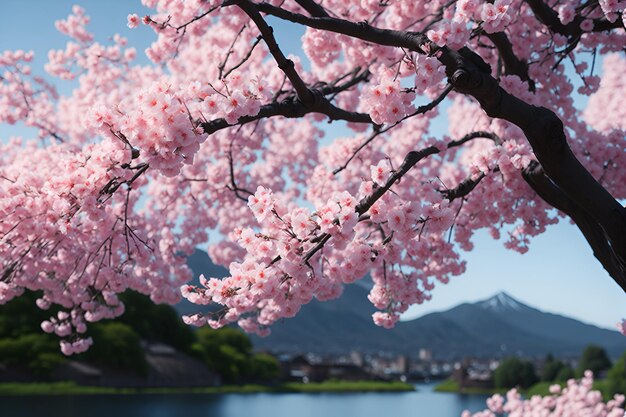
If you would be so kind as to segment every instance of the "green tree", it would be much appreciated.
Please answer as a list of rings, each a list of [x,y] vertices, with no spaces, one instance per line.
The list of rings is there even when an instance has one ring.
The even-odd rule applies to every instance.
[[[602,347],[594,345],[589,345],[584,349],[577,371],[578,376],[582,376],[585,370],[591,370],[596,377],[601,372],[610,368],[611,366],[611,362],[606,352]]]
[[[45,320],[56,314],[59,308],[52,308],[48,310],[42,310],[36,306],[35,301],[40,296],[40,292],[26,291],[21,297],[17,297],[5,304],[0,306],[0,338],[16,338],[31,333],[41,333],[40,323]]]
[[[555,379],[555,382],[565,382],[570,379],[575,378],[575,373],[571,366],[565,366],[560,370]]]
[[[254,354],[250,359],[250,372],[252,376],[252,379],[259,382],[270,381],[277,379],[280,375],[280,364],[276,358],[268,354],[262,353]]]
[[[58,342],[50,335],[38,333],[31,333],[9,338],[0,339],[0,362],[7,364],[12,364],[23,365],[32,372],[35,376],[44,378],[50,375],[54,368],[66,360],[60,352]]]
[[[521,359],[512,357],[504,360],[494,372],[494,383],[497,388],[511,388],[516,387],[527,388],[538,382],[534,367],[530,362],[521,360]]]
[[[99,323],[95,324],[90,327],[90,333],[93,338],[94,342],[93,346],[84,354],[79,357],[91,362],[122,370],[131,370],[140,374],[146,374],[148,370],[148,366],[143,349],[142,350],[140,339],[136,332],[129,326],[125,324],[116,322],[111,322],[107,323]]]
[[[606,385],[607,389],[606,395],[610,398],[617,394],[622,394],[626,393],[626,351],[624,353],[607,373]]]
[[[249,339],[241,330],[228,327],[215,330],[208,328],[202,328],[197,331],[197,342],[193,347],[195,354],[207,364],[212,369],[219,373],[222,377],[224,381],[229,383],[242,382],[248,371],[249,359],[252,352],[252,345]]]
[[[216,330],[201,327],[197,332],[197,342],[193,347],[194,353],[212,369],[219,373],[225,382],[230,383],[257,382],[273,380],[279,376],[280,368],[276,359],[266,354],[253,354],[251,341],[246,334],[239,329],[227,327]]]
[[[148,296],[129,290],[122,294],[120,298],[125,304],[125,313],[115,321],[127,324],[143,339],[150,341],[158,341],[169,345],[181,351],[190,352],[192,344],[195,342],[195,336],[193,330],[188,326],[183,323],[178,313],[170,305],[155,305]]]
[[[556,381],[559,374],[563,369],[568,367],[564,363],[559,360],[555,360],[551,354],[547,356],[546,361],[544,367],[542,371],[541,379],[542,381],[551,382]]]

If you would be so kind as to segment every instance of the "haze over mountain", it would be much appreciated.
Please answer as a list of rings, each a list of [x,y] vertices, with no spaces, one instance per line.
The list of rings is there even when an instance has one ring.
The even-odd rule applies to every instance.
[[[272,334],[266,338],[252,337],[255,348],[280,352],[344,353],[354,350],[373,353],[382,351],[391,353],[416,354],[421,349],[430,349],[436,358],[458,358],[466,356],[545,356],[548,352],[561,357],[577,357],[588,344],[602,345],[612,357],[617,357],[626,350],[626,338],[617,332],[601,328],[556,314],[544,312],[524,304],[503,292],[480,302],[461,304],[446,311],[428,314],[412,320],[399,322],[394,329],[387,330],[374,325],[370,316],[375,310],[367,297],[371,283],[366,279],[345,287],[342,298],[326,302],[313,301],[304,306],[295,318],[284,320],[272,326]],[[198,276],[200,271],[208,276],[225,276],[228,272],[223,268],[213,265],[206,253],[198,251],[190,257],[188,264]],[[176,308],[181,312],[198,312],[200,307],[181,302]]]

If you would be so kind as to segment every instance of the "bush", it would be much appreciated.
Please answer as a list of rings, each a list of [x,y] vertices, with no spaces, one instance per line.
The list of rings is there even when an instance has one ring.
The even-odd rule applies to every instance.
[[[19,338],[25,335],[37,333],[41,335],[41,322],[56,314],[58,307],[47,310],[42,310],[36,306],[35,302],[37,298],[41,296],[41,292],[37,292],[25,291],[23,295],[15,298],[3,305],[0,305],[0,338]],[[57,350],[59,349],[57,344]]]
[[[150,341],[156,341],[164,343],[184,352],[190,352],[191,347],[195,340],[195,336],[193,330],[182,322],[180,316],[175,309],[168,305],[155,305],[148,296],[132,291],[128,290],[119,297],[125,303],[125,313],[115,321],[123,323],[131,327],[141,338]]]
[[[61,363],[66,359],[60,354],[58,342],[52,337],[48,335],[39,333],[34,334],[30,333],[13,338],[0,339],[0,359],[3,363],[24,365],[37,376],[41,377],[45,377],[49,376],[55,366]]]
[[[277,359],[270,355],[263,353],[258,353],[250,358],[250,373],[253,380],[262,382],[265,381],[271,381],[277,379],[280,375],[280,365]]]
[[[251,342],[247,335],[238,329],[227,327],[215,330],[208,328],[202,328],[197,331],[197,342],[193,347],[193,352],[211,368],[220,374],[226,383],[240,383],[254,381],[267,381],[275,379],[279,375],[280,367],[276,359],[266,354],[253,354]]]
[[[608,371],[606,381],[606,390],[605,395],[611,399],[615,394],[622,394],[626,393],[626,351],[624,353],[611,369]]]
[[[551,382],[556,380],[559,373],[562,369],[567,366],[562,362],[553,358],[552,355],[548,355],[542,373],[541,377],[541,381]]]
[[[516,387],[527,388],[538,382],[534,367],[531,363],[517,358],[508,358],[501,363],[494,373],[494,381],[496,388],[511,388]]]
[[[570,379],[575,378],[575,373],[574,371],[571,367],[567,366],[561,369],[557,375],[555,379],[555,382],[565,382],[569,380]]]
[[[93,346],[81,357],[89,361],[121,370],[130,370],[143,375],[147,373],[148,367],[139,337],[128,325],[122,323],[113,322],[109,323],[98,323],[91,326],[90,331],[94,341]]]
[[[605,350],[599,346],[593,345],[589,345],[584,349],[577,372],[579,376],[582,376],[585,370],[591,370],[596,377],[603,371],[608,370],[611,366],[611,362]]]

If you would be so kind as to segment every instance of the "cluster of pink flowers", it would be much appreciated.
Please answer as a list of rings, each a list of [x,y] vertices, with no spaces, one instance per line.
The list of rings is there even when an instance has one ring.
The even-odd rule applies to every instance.
[[[479,0],[458,0],[456,3],[455,16],[468,19],[473,18],[479,19],[480,13],[480,8],[481,4]]]
[[[314,65],[322,67],[330,64],[339,58],[342,47],[337,35],[331,32],[308,28],[302,38],[302,48]]]
[[[393,74],[386,73],[382,75],[378,84],[369,86],[364,89],[361,96],[361,102],[364,108],[370,115],[373,121],[378,124],[397,122],[414,110],[412,102],[415,96],[413,93],[401,91],[400,81],[394,78]]]
[[[71,314],[61,310],[56,316],[42,322],[40,327],[47,333],[54,333],[60,337],[66,337],[71,335],[74,331],[78,334],[84,334],[88,328],[84,322],[84,317],[77,313],[77,310],[73,310]],[[91,337],[86,338],[80,337],[76,337],[72,340],[62,340],[60,343],[61,351],[66,355],[70,355],[84,352],[92,345],[93,341]],[[38,306],[45,308],[49,307],[49,302],[44,299],[38,299]]]
[[[82,43],[90,43],[93,39],[93,35],[86,30],[85,26],[89,23],[90,19],[85,13],[85,10],[76,4],[72,9],[72,14],[65,20],[59,20],[54,23],[58,31]]]
[[[124,115],[123,119],[118,121],[120,131],[132,146],[140,149],[142,157],[151,166],[167,176],[174,176],[178,174],[183,164],[192,164],[194,157],[200,146],[207,136],[200,128],[192,124],[191,117],[183,101],[173,94],[171,86],[165,82],[158,82],[139,92],[136,101],[133,101],[135,108]],[[95,108],[92,114],[93,124],[97,128],[109,130],[113,127],[110,123],[112,111]]]
[[[53,133],[60,133],[57,125],[52,102],[58,97],[56,90],[41,77],[33,75],[31,65],[34,55],[32,51],[26,52],[22,50],[6,51],[0,54],[0,70],[2,74],[0,78],[0,122],[12,125],[21,122],[28,126],[38,128],[40,137],[46,137]]]
[[[86,338],[80,338],[73,341],[62,340],[60,343],[61,352],[67,356],[82,353],[88,350],[93,343],[93,339],[90,337]]]
[[[445,68],[438,60],[433,57],[420,56],[415,59],[416,74],[415,79],[415,89],[418,94],[422,94],[433,88],[437,87],[445,78]]]
[[[575,6],[571,2],[563,5],[559,6],[558,11],[558,17],[562,24],[566,25],[572,22],[576,16]]]
[[[513,0],[497,0],[493,3],[487,2],[483,3],[480,15],[482,22],[482,26],[486,33],[493,33],[502,31],[511,22],[513,9],[509,7],[512,1]]]
[[[586,371],[583,378],[579,381],[570,379],[564,388],[557,384],[550,386],[551,395],[543,396],[533,396],[528,399],[523,399],[520,393],[515,389],[511,390],[506,394],[506,399],[498,393],[487,400],[488,409],[474,414],[464,410],[461,417],[493,417],[500,416],[519,417],[527,415],[532,416],[557,417],[578,417],[582,416],[597,417],[623,417],[625,411],[621,407],[624,402],[624,394],[618,394],[612,399],[605,403],[600,392],[592,390],[593,380],[593,375],[591,371]]]
[[[60,32],[74,39],[67,43],[64,50],[50,50],[48,54],[48,61],[44,67],[49,74],[64,80],[73,80],[79,74],[85,74],[85,72],[98,73],[103,77],[103,81],[108,78],[106,71],[113,72],[113,77],[118,77],[119,67],[128,66],[136,57],[136,48],[126,47],[128,41],[117,33],[112,37],[114,43],[108,47],[93,41],[93,36],[88,30],[89,17],[84,14],[84,9],[74,5],[73,12],[66,20],[57,21],[56,26]]]
[[[358,221],[355,198],[348,193],[335,193],[313,213],[305,209],[296,207],[290,210],[282,199],[277,198],[270,190],[260,187],[249,199],[249,206],[262,228],[257,233],[251,228],[236,229],[232,236],[248,254],[243,263],[231,263],[230,268],[231,276],[222,280],[201,278],[202,287],[182,286],[183,297],[198,303],[217,302],[227,307],[227,312],[218,319],[196,315],[186,316],[185,321],[190,324],[199,325],[208,324],[214,327],[220,327],[229,322],[236,321],[246,329],[262,333],[267,332],[267,327],[279,319],[295,315],[302,305],[308,303],[314,296],[320,299],[334,298],[340,294],[340,284],[352,282],[366,273],[373,255],[370,247],[355,239],[354,228]],[[345,249],[349,246],[361,248],[340,262],[331,259],[325,267],[319,256],[312,258],[308,266],[302,263],[302,257],[315,246],[315,240],[326,234],[333,237],[333,249]]]
[[[391,168],[388,160],[385,159],[380,161],[376,166],[372,165],[370,170],[371,174],[372,181],[379,186],[384,185],[389,178],[391,172]]]
[[[143,17],[142,22],[154,30],[158,38],[146,51],[147,56],[155,63],[162,63],[174,58],[177,54],[187,43],[191,37],[205,33],[209,25],[198,24],[190,25],[183,30],[178,28],[213,8],[218,4],[218,0],[196,0],[180,2],[174,2],[170,0],[141,0],[146,7],[157,9],[157,14]],[[130,15],[127,19],[129,27],[136,26],[134,15]],[[214,13],[218,14],[218,8]]]
[[[615,22],[621,13],[623,19],[626,19],[624,16],[624,12],[626,8],[626,2],[622,0],[599,0],[598,2],[607,20],[611,22]]]
[[[599,88],[594,95],[590,97],[588,106],[583,113],[585,118],[592,126],[600,131],[607,133],[615,129],[626,130],[626,109],[623,105],[623,100],[621,93],[626,87],[626,81],[623,76],[626,66],[626,59],[618,54],[611,54],[603,59],[604,74],[600,82]]]
[[[27,119],[29,112],[29,99],[35,95],[36,86],[24,79],[30,74],[32,68],[27,64],[33,60],[33,52],[16,51],[4,51],[0,56],[0,68],[4,69],[2,77],[0,80],[0,122],[11,124]]]
[[[470,37],[471,31],[466,20],[462,19],[457,20],[456,19],[449,21],[444,21],[439,23],[436,30],[429,30],[427,34],[430,40],[439,46],[443,46],[446,45],[454,49],[461,49],[469,41]]]
[[[210,89],[204,88],[200,96],[204,103],[200,111],[207,116],[212,118],[223,117],[229,124],[235,124],[240,117],[245,116],[254,116],[259,112],[261,105],[272,97],[272,93],[266,82],[260,78],[247,79],[240,73],[234,71],[229,77],[222,81],[224,87],[220,89]]]

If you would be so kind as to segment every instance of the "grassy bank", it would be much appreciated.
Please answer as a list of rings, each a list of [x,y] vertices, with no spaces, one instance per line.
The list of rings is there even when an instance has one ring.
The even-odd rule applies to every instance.
[[[398,382],[364,381],[332,381],[316,383],[286,383],[272,386],[260,385],[229,385],[217,387],[195,388],[147,388],[143,389],[129,388],[114,388],[81,386],[71,382],[39,383],[0,383],[0,395],[70,395],[93,394],[178,394],[187,393],[210,394],[239,393],[260,393],[265,392],[284,393],[288,392],[313,393],[372,392],[394,392],[413,391],[414,387],[409,384]]]
[[[414,385],[397,381],[392,382],[372,381],[336,381],[332,380],[318,383],[288,383],[278,386],[286,392],[390,392],[415,391]]]
[[[437,392],[472,394],[481,394],[492,395],[497,393],[504,394],[508,391],[508,389],[500,388],[484,389],[478,388],[468,388],[460,389],[458,383],[455,381],[448,379],[438,385],[433,389]],[[523,395],[527,398],[537,395],[543,396],[550,395],[549,387],[557,383],[554,382],[547,382],[543,381],[536,384],[525,390],[520,390]],[[605,401],[609,399],[605,392],[606,390],[606,382],[603,380],[594,381],[593,389],[602,392],[604,397]],[[567,384],[564,383],[558,383],[563,387]]]
[[[502,388],[465,388],[461,389],[456,381],[448,379],[438,385],[433,389],[437,392],[439,392],[469,394],[479,394],[492,395],[497,393],[504,394],[510,389]],[[549,387],[555,383],[540,382],[525,390],[521,390],[521,392],[524,396],[529,397],[533,395],[539,395],[544,396],[549,394]]]
[[[456,381],[449,379],[443,381],[434,388],[435,392],[455,393],[470,394],[482,394],[491,395],[497,393],[506,393],[507,389],[500,389],[494,388],[490,389],[484,388],[478,388],[468,387],[461,389]]]

